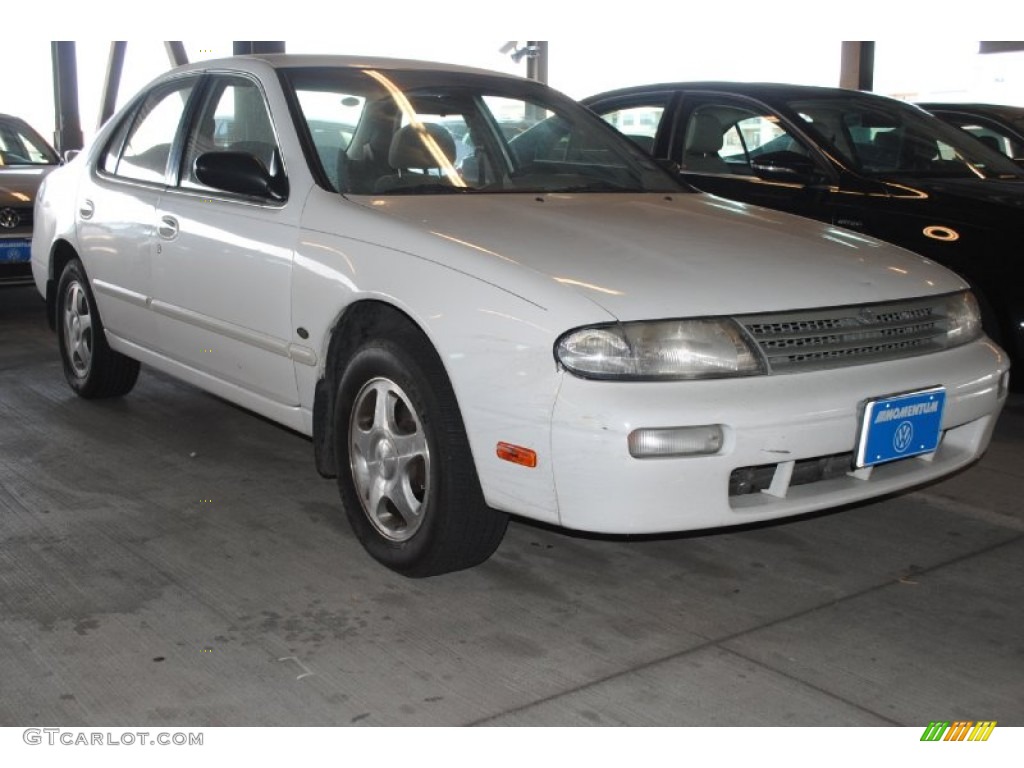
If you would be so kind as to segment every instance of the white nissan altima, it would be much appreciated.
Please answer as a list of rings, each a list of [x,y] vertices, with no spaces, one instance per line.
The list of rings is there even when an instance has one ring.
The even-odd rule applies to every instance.
[[[180,67],[153,82],[103,128],[90,148],[48,177],[37,203],[32,251],[34,279],[45,296],[69,385],[86,399],[127,394],[143,362],[312,437],[318,471],[337,480],[343,506],[359,540],[377,561],[412,577],[479,564],[500,544],[509,513],[587,532],[646,533],[715,527],[776,518],[875,497],[941,477],[976,460],[987,446],[1008,385],[1008,359],[981,331],[977,306],[963,279],[921,257],[845,230],[702,194],[684,187],[596,116],[539,83],[480,70],[402,60],[262,55]]]

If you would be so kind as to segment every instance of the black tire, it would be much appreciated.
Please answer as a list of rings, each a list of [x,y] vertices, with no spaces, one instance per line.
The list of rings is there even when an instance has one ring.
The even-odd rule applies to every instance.
[[[507,515],[489,508],[484,501],[461,416],[449,380],[437,355],[419,331],[408,327],[385,338],[367,338],[349,358],[342,373],[334,410],[334,434],[340,495],[351,526],[367,552],[386,567],[409,577],[431,576],[477,565],[487,559],[499,546],[507,526]]]
[[[60,353],[65,376],[72,390],[81,397],[88,399],[116,397],[126,394],[133,388],[139,374],[139,363],[113,350],[108,346],[100,317],[83,267],[79,259],[73,259],[65,265],[58,284],[55,319]]]

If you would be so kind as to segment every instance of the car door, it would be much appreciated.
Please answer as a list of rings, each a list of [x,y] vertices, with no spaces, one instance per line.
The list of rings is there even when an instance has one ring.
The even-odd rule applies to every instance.
[[[157,314],[162,346],[174,360],[275,402],[294,406],[298,401],[293,363],[289,356],[291,320],[290,288],[293,253],[302,201],[287,198],[285,169],[274,126],[261,85],[246,75],[220,74],[207,77],[182,146],[182,159],[171,184],[156,202],[157,231],[153,273],[153,307]],[[196,159],[208,152],[234,152],[254,157],[275,176],[275,192],[265,194],[237,194],[202,183],[196,173]]]
[[[836,181],[834,172],[815,147],[778,114],[755,101],[726,94],[704,94],[686,93],[683,98],[680,115],[673,128],[669,156],[679,167],[681,177],[703,191],[729,198],[830,222],[835,220],[834,200],[829,191]]]
[[[135,108],[126,114],[105,147],[95,173],[85,179],[78,192],[76,215],[79,252],[88,275],[107,331],[148,348],[158,348],[155,320],[147,304],[152,292],[152,258],[155,245],[155,206],[166,184],[171,150],[198,78],[190,77],[175,80],[159,86],[141,99]]]

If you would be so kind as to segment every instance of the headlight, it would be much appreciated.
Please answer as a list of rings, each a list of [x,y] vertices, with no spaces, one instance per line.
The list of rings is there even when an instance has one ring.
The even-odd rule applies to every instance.
[[[948,296],[945,300],[945,315],[947,319],[946,336],[946,343],[948,347],[953,347],[968,343],[982,336],[982,326],[979,306],[975,297],[970,291],[960,293]]]
[[[755,375],[767,372],[765,364],[739,326],[729,318],[695,320],[672,320],[614,324],[578,329],[564,334],[555,344],[555,357],[570,372],[583,378],[667,380],[717,378]]]

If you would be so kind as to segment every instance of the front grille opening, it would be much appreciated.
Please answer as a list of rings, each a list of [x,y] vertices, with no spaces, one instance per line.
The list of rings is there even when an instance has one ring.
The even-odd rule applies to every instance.
[[[948,321],[944,313],[944,297],[939,297],[876,305],[863,305],[752,316],[740,316],[736,318],[756,342],[767,361],[772,373],[786,373],[849,366],[929,353],[945,348]]]
[[[802,485],[844,476],[853,469],[853,452],[849,452],[795,461],[790,486]],[[759,493],[770,488],[778,464],[761,465],[737,468],[731,473],[729,481],[729,493],[730,497]]]

